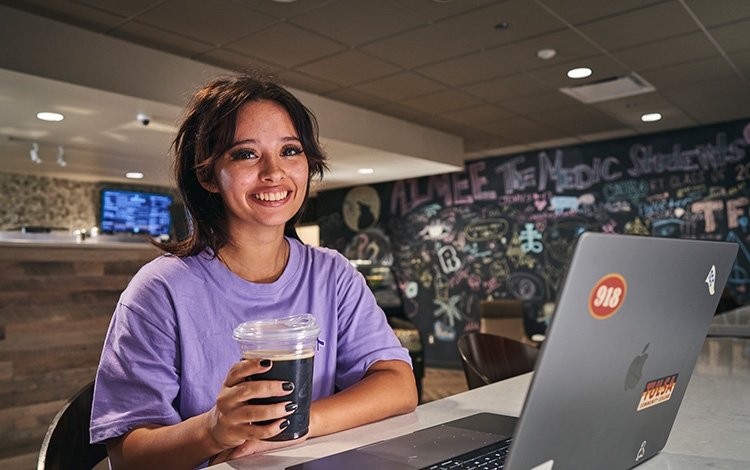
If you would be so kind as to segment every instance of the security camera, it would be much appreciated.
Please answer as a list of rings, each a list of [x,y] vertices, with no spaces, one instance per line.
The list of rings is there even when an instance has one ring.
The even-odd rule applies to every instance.
[[[149,125],[151,121],[151,117],[143,113],[139,113],[137,116],[137,120],[144,126],[148,126]]]

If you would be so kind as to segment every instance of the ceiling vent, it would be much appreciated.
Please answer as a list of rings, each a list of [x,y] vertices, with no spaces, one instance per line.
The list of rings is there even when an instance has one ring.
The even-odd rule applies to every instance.
[[[635,73],[632,73],[628,75],[620,77],[612,77],[589,83],[583,85],[560,88],[560,91],[584,103],[589,104],[652,92],[657,89]]]

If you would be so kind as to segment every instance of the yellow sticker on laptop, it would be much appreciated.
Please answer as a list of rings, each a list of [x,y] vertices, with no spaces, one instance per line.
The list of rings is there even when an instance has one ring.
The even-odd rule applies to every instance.
[[[627,292],[627,283],[625,279],[622,275],[614,273],[610,273],[601,278],[594,286],[590,293],[588,305],[589,311],[594,318],[599,319],[605,319],[610,317],[616,313],[624,303]]]
[[[664,402],[668,401],[671,397],[677,382],[678,374],[675,374],[653,380],[647,382],[646,386],[642,394],[637,410],[639,411]]]

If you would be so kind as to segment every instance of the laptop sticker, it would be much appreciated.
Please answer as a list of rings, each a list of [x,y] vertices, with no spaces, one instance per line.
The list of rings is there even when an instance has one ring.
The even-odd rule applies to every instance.
[[[610,273],[601,278],[594,286],[590,293],[588,305],[589,311],[594,318],[599,319],[605,319],[610,317],[616,313],[623,304],[627,293],[627,283],[624,277],[619,274],[614,273]]]
[[[645,456],[645,449],[647,442],[645,441],[644,440],[641,444],[639,449],[637,453],[635,461],[637,462],[642,458]]]
[[[673,391],[677,382],[678,374],[675,374],[653,380],[647,382],[646,386],[641,396],[637,409],[639,411],[667,401],[671,398]]]
[[[553,468],[554,464],[554,460],[551,459],[530,469],[531,470],[550,470]]]
[[[712,265],[712,266],[705,281],[708,286],[709,293],[711,296],[715,295],[715,290],[716,270],[715,265]]]

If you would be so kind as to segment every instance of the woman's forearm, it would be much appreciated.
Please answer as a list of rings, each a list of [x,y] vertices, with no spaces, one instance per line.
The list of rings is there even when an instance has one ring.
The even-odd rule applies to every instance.
[[[414,375],[408,364],[402,361],[392,360],[375,362],[368,370],[363,379],[350,387],[334,395],[313,402],[311,409],[310,436],[318,436],[340,431],[396,415],[414,411],[418,400]]]
[[[154,427],[144,427],[133,430],[123,437],[108,443],[107,448],[111,464],[113,469],[161,469],[165,468],[178,469],[193,469],[216,454],[224,450],[218,443],[214,442],[208,431],[206,413],[188,419],[175,425]]]

